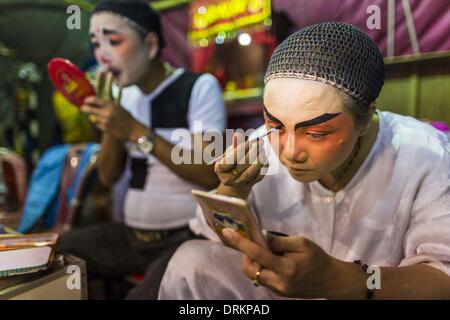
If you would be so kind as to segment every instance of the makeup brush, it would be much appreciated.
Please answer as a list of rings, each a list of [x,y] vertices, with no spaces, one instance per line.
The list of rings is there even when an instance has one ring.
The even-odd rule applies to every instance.
[[[248,141],[248,143],[253,143],[251,142],[257,141],[267,136],[277,130],[281,129],[282,125],[279,125],[270,129],[260,136],[258,136]],[[208,163],[206,164],[209,165],[214,164],[221,160],[225,155],[225,153],[222,154],[222,155],[214,159]]]

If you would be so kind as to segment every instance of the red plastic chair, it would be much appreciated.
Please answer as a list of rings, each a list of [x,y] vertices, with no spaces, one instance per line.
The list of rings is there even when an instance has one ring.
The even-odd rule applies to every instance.
[[[60,233],[66,232],[71,229],[82,207],[82,202],[88,180],[95,169],[97,155],[95,153],[89,161],[88,165],[82,171],[77,188],[70,203],[67,202],[67,191],[69,187],[72,187],[76,176],[83,152],[86,146],[85,144],[78,144],[73,146],[72,146],[67,155],[63,169],[61,180],[59,195],[59,201],[60,205],[57,214],[57,220],[53,231]]]
[[[0,148],[0,158],[1,170],[6,188],[8,197],[14,198],[15,202],[17,202],[18,206],[17,210],[21,211],[24,204],[27,190],[27,178],[26,165],[25,161],[21,156],[14,152],[8,149],[4,148]]]

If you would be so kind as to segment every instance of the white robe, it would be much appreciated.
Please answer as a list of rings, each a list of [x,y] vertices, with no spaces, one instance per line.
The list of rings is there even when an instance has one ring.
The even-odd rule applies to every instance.
[[[266,177],[252,189],[249,202],[257,214],[263,229],[298,235],[308,238],[323,248],[325,252],[338,259],[346,261],[362,260],[365,264],[381,266],[404,266],[425,263],[450,275],[450,143],[446,137],[430,126],[414,119],[387,112],[380,112],[380,129],[376,140],[369,154],[355,175],[345,188],[335,193],[323,187],[319,182],[301,183],[292,178],[285,167],[281,165],[277,174]],[[204,299],[262,299],[273,297],[263,288],[255,288],[241,270],[241,254],[210,241],[183,244],[171,261],[161,284],[160,299],[181,299],[185,298]],[[209,238],[218,241],[205,222],[200,211],[196,218],[190,224],[194,232],[204,234]],[[269,147],[268,154],[271,165],[279,160]]]

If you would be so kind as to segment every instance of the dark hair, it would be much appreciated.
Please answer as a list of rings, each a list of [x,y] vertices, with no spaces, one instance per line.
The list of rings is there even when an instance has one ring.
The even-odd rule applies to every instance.
[[[162,32],[162,27],[159,15],[146,1],[140,0],[103,0],[98,3],[94,9],[93,14],[104,12],[115,14],[122,16],[128,24],[136,30],[141,37],[141,40],[145,38],[149,32],[154,32],[158,35],[159,51],[165,46],[165,41]]]

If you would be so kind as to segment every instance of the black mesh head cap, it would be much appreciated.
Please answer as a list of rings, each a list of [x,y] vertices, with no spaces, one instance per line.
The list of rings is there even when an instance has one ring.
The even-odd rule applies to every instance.
[[[335,22],[325,22],[303,28],[291,35],[278,46],[272,56],[264,79],[265,83],[274,78],[294,78],[318,81],[331,85],[345,92],[367,106],[378,97],[384,82],[384,64],[383,57],[373,40],[358,28],[350,24]]]
[[[93,14],[104,12],[112,13],[121,17],[128,24],[144,35],[151,31],[155,32],[158,36],[160,50],[166,45],[162,33],[162,28],[159,15],[155,10],[153,10],[147,2],[143,0],[103,0],[98,3],[94,9]]]

